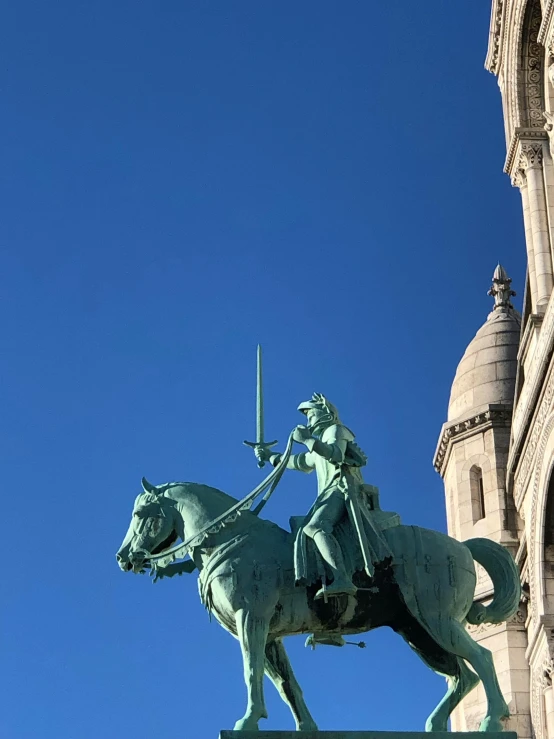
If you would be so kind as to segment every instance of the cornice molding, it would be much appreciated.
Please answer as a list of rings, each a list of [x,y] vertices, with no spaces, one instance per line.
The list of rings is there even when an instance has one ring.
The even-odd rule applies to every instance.
[[[511,405],[497,405],[489,405],[487,409],[466,419],[444,424],[437,446],[433,462],[433,466],[442,477],[448,461],[453,444],[473,435],[476,430],[481,432],[493,427],[510,428],[512,416]]]
[[[538,141],[549,141],[547,132],[543,129],[533,128],[517,128],[514,133],[510,142],[504,168],[504,172],[510,176],[513,184],[515,187],[516,176],[519,166],[523,146],[528,145],[534,145]]]
[[[537,42],[545,47],[549,34],[549,32],[554,14],[554,0],[547,0],[546,5],[543,10],[543,16],[541,25],[538,33]]]
[[[502,29],[505,7],[505,0],[493,0],[489,34],[489,41],[487,55],[485,61],[485,69],[493,74],[498,75],[501,66],[503,39]]]

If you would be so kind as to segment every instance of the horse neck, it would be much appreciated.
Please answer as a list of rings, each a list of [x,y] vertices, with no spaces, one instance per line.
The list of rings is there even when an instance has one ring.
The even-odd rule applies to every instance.
[[[223,514],[238,502],[235,498],[209,486],[193,483],[183,483],[169,490],[167,494],[175,501],[177,510],[182,519],[186,539],[191,537],[216,518]]]

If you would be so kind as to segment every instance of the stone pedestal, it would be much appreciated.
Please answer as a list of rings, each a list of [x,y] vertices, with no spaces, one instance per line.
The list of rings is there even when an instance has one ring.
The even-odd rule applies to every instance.
[[[435,732],[431,733],[421,732],[373,731],[307,731],[303,732],[289,731],[239,731],[225,730],[220,732],[220,739],[432,739],[483,739],[486,735],[486,739],[517,739],[517,734],[513,732],[486,733],[472,732]]]

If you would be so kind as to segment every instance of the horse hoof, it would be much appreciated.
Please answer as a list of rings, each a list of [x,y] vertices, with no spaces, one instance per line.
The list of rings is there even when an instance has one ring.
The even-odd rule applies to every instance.
[[[498,718],[494,718],[489,716],[484,718],[479,727],[479,732],[485,732],[489,733],[494,732],[503,732],[505,728],[505,721],[508,717],[507,715],[504,720]]]
[[[447,732],[448,730],[448,725],[447,720],[439,720],[434,717],[430,717],[427,721],[425,725],[425,731],[428,732],[438,732],[436,731]]]
[[[234,726],[234,731],[258,731],[258,720],[253,717],[244,717],[236,722]]]
[[[314,721],[303,721],[305,722],[300,722],[297,726],[297,731],[318,731],[318,727]]]

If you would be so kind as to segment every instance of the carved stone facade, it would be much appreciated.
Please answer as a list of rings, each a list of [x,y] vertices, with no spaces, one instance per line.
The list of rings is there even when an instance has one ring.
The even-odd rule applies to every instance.
[[[435,458],[435,467],[444,479],[449,532],[460,539],[486,535],[511,549],[520,570],[525,600],[510,623],[472,627],[473,636],[493,653],[502,688],[512,713],[508,727],[517,731],[519,739],[554,739],[554,503],[554,230],[554,0],[493,0],[486,68],[498,77],[504,113],[507,153],[505,170],[521,193],[528,267],[518,347],[506,333],[508,318],[516,319],[504,305],[505,322],[486,322],[468,348],[458,370],[452,392],[449,416],[442,430]],[[510,351],[489,356],[497,365],[497,381],[485,378],[487,364],[463,384],[465,394],[471,382],[488,382],[486,394],[470,396],[484,401],[475,406],[459,399],[460,374],[468,360],[482,345],[482,334],[496,333],[499,341],[509,344],[516,359],[513,371]],[[467,697],[453,718],[453,729],[473,729],[485,710],[485,696],[475,691]],[[487,600],[491,595],[489,579],[478,568],[477,599]],[[524,282],[522,275],[515,284]]]

